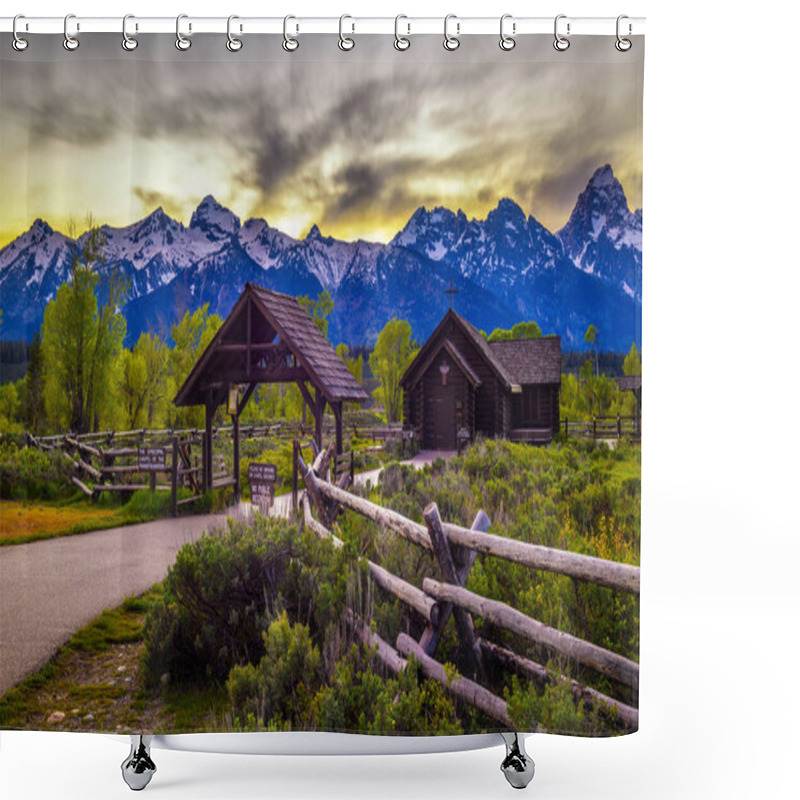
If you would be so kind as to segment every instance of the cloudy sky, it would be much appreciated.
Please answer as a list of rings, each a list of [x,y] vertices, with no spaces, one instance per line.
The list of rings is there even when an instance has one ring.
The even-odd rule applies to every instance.
[[[5,58],[0,65],[0,246],[43,217],[60,231],[91,213],[96,220],[118,226],[132,223],[158,207],[187,224],[200,199],[210,193],[244,219],[256,215],[293,236],[304,235],[315,222],[326,235],[388,241],[419,206],[443,205],[482,219],[501,197],[511,197],[552,231],[564,224],[577,197],[596,168],[609,162],[625,189],[631,209],[641,206],[641,65],[621,58],[563,60],[553,49],[539,60],[517,52],[502,54],[492,36],[486,46],[446,53],[438,38],[427,49],[420,40],[409,53],[397,54],[384,37],[362,37],[354,54],[342,54],[329,40],[318,54],[305,41],[301,59],[280,52],[259,60],[250,41],[247,59],[226,55],[203,61],[196,46],[188,60],[168,42],[161,61],[127,57],[114,36],[114,59],[89,58],[86,47],[51,61]]]

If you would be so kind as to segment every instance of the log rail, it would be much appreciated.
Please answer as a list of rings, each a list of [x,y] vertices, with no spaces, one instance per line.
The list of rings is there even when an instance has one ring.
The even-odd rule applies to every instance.
[[[545,667],[510,650],[476,636],[472,619],[476,615],[563,658],[596,671],[638,696],[639,665],[626,657],[535,620],[505,603],[483,597],[463,588],[477,553],[502,558],[535,569],[549,571],[638,596],[641,570],[637,567],[509,539],[488,533],[489,518],[481,511],[470,529],[443,522],[434,503],[423,511],[424,526],[356,495],[324,479],[328,466],[318,454],[314,464],[307,465],[296,448],[297,467],[307,487],[302,499],[304,524],[319,536],[331,539],[338,548],[343,544],[333,531],[334,520],[342,507],[359,514],[431,553],[438,563],[445,582],[424,578],[421,590],[369,560],[368,567],[374,583],[406,604],[428,623],[419,642],[401,632],[394,648],[349,611],[348,621],[360,640],[372,648],[376,658],[393,674],[405,668],[409,656],[415,658],[426,677],[439,681],[452,696],[475,707],[506,728],[513,728],[505,701],[470,678],[448,675],[444,666],[435,659],[435,649],[450,616],[454,617],[462,652],[476,678],[485,679],[485,658],[507,670],[512,670],[544,686],[556,680],[567,685],[574,697],[630,730],[638,729],[638,709],[564,675],[553,677]]]

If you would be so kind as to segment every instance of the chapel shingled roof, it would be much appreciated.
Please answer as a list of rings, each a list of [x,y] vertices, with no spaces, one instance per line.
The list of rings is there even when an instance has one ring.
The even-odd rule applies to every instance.
[[[450,309],[418,353],[401,378],[401,384],[407,388],[413,386],[429,366],[433,357],[444,346],[439,337],[448,320],[453,320],[507,389],[513,392],[521,392],[521,386],[527,384],[558,384],[561,379],[561,355],[560,338],[555,336],[536,339],[489,342],[474,326],[452,309]],[[455,347],[449,339],[444,339],[448,347]],[[460,360],[467,362],[460,353]]]
[[[560,338],[555,336],[539,338],[488,342],[489,347],[494,355],[516,379],[519,384],[552,384],[559,383],[561,379],[561,353]]]

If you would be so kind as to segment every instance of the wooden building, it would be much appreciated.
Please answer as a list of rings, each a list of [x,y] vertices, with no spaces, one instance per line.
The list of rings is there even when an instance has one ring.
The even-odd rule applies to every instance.
[[[459,437],[474,439],[476,434],[536,442],[548,442],[559,429],[559,397],[561,378],[561,360],[560,337],[549,337],[537,339],[489,342],[468,322],[451,308],[400,379],[404,394],[404,429],[411,430],[424,449],[455,450]]]
[[[259,383],[293,383],[297,385],[315,420],[315,440],[321,448],[323,416],[327,404],[335,419],[337,454],[342,452],[342,403],[367,401],[368,397],[306,311],[295,298],[247,283],[242,294],[178,392],[174,401],[177,406],[203,405],[205,409],[205,428],[203,452],[203,483],[206,488],[212,487],[212,425],[215,412],[221,404],[227,403],[234,427],[234,484],[238,496],[239,480],[239,454],[238,439],[239,417]]]

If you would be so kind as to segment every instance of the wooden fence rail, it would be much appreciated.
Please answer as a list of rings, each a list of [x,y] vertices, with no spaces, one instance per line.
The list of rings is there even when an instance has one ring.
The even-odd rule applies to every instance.
[[[423,581],[423,592],[440,601],[452,603],[503,628],[519,635],[537,644],[545,645],[556,652],[590,667],[615,680],[638,689],[639,665],[622,656],[546,625],[499,601],[488,599],[460,587],[426,578]]]
[[[625,437],[636,440],[641,436],[641,419],[637,417],[617,415],[618,416],[595,416],[588,420],[577,420],[564,418],[561,423],[565,435],[569,437],[592,440],[619,440]]]
[[[455,618],[459,640],[477,678],[485,679],[484,655],[505,669],[512,669],[544,686],[556,680],[567,685],[574,697],[631,730],[638,728],[638,710],[567,676],[553,676],[540,664],[475,635],[472,619],[473,614],[549,650],[599,672],[638,694],[639,665],[630,659],[535,620],[503,602],[483,597],[463,588],[468,574],[478,552],[635,594],[639,592],[639,568],[512,540],[486,533],[490,520],[480,511],[471,529],[441,522],[435,503],[423,510],[426,527],[356,495],[323,479],[327,467],[320,452],[308,467],[296,447],[297,465],[307,488],[302,500],[305,524],[320,537],[331,538],[337,548],[343,545],[330,528],[339,508],[347,508],[379,524],[435,555],[445,582],[424,577],[421,590],[373,562],[367,561],[371,576],[380,587],[418,613],[429,624],[418,642],[401,632],[394,648],[349,611],[347,620],[360,640],[373,648],[377,658],[394,674],[407,666],[406,658],[414,656],[426,676],[440,682],[447,692],[477,708],[506,728],[514,728],[505,701],[475,681],[461,676],[449,677],[445,667],[434,658],[434,651],[451,613]],[[325,523],[318,521],[312,513],[312,505]]]
[[[640,568],[584,555],[519,541],[450,524],[445,522],[442,529],[451,543],[489,555],[498,557],[536,569],[554,572],[619,590],[640,594]],[[317,478],[313,473],[307,478],[316,486],[316,491],[347,508],[361,514],[386,527],[425,549],[432,551],[433,547],[426,527],[407,519],[398,513],[351,494]]]

